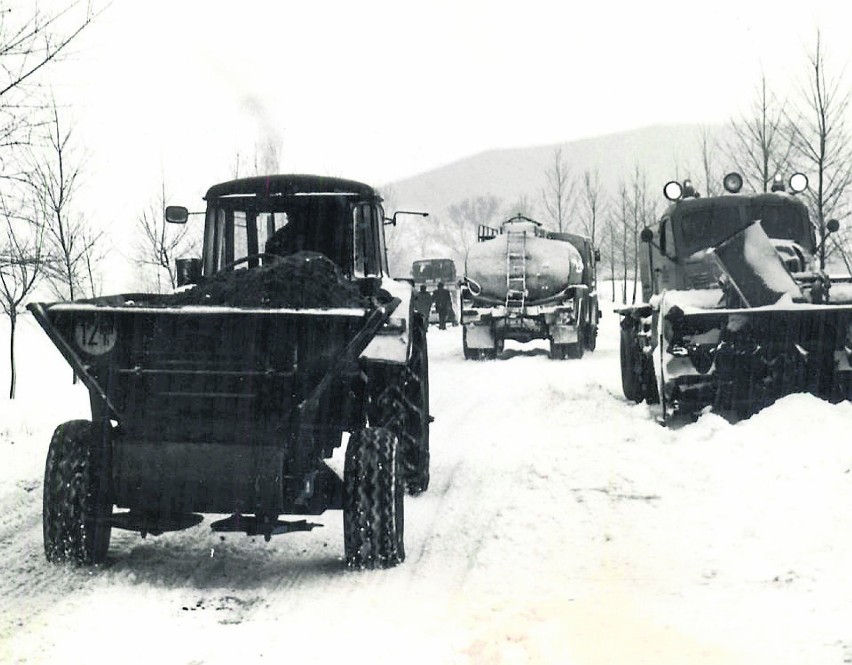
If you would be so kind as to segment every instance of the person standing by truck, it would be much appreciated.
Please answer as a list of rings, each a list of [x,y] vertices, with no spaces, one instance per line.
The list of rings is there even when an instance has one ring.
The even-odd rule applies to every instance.
[[[444,288],[444,282],[438,282],[436,290],[432,293],[432,301],[438,314],[439,320],[439,329],[446,329],[446,321],[453,316],[452,300],[449,291]]]
[[[428,326],[430,313],[432,305],[432,295],[428,292],[425,284],[423,284],[413,296],[413,305],[414,311],[421,314],[427,326]]]

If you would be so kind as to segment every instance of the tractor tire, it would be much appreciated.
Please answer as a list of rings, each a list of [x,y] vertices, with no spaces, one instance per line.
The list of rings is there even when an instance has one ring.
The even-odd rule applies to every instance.
[[[412,353],[405,375],[405,381],[402,388],[403,400],[406,409],[404,431],[401,441],[402,449],[403,478],[408,495],[416,495],[422,493],[428,488],[430,479],[430,459],[429,432],[431,419],[430,412],[428,348],[427,342],[426,325],[421,317],[415,317],[412,332]]]
[[[354,433],[350,438],[345,454],[343,512],[344,544],[346,562],[349,567],[361,569],[389,568],[402,562],[405,557],[403,539],[404,525],[402,467],[396,436],[386,428],[365,428]]]
[[[629,400],[639,403],[643,400],[642,382],[637,371],[637,367],[640,361],[633,337],[630,330],[622,325],[620,332],[620,356],[622,387],[624,396]]]
[[[113,505],[110,490],[110,453],[108,425],[98,425],[88,420],[73,420],[58,426],[52,436],[46,461],[43,494],[43,531],[44,549],[47,560],[53,562],[72,562],[87,565],[102,563],[106,559],[111,533],[110,517]]]

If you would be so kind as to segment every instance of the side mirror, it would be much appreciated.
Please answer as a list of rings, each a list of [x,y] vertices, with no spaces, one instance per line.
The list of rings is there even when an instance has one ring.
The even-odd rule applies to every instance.
[[[400,210],[393,213],[392,218],[385,217],[383,220],[385,226],[389,225],[396,226],[397,220],[397,215],[412,215],[424,217],[429,217],[429,212],[411,211]]]
[[[828,220],[826,224],[826,230],[830,233],[834,233],[839,230],[840,224],[837,219],[831,218],[833,219]]]
[[[640,233],[640,240],[645,243],[651,243],[653,239],[654,235],[653,230],[648,227],[644,227]]]
[[[175,261],[177,287],[184,286],[198,283],[201,278],[201,259],[197,258],[182,258]]]
[[[188,218],[189,212],[187,208],[182,206],[167,206],[165,209],[165,218],[168,223],[185,224]]]
[[[594,259],[596,263],[600,262],[601,260],[601,254],[600,249],[595,249],[594,252]]]

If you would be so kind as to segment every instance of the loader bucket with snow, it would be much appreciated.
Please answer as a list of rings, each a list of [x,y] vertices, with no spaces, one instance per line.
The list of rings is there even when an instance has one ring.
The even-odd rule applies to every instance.
[[[340,434],[363,426],[364,393],[358,357],[398,305],[399,298],[370,312],[360,309],[314,310],[256,309],[220,307],[165,307],[154,304],[134,304],[130,297],[121,303],[31,303],[29,309],[90,391],[94,419],[107,418],[117,424],[112,450],[112,488],[116,505],[163,515],[202,512],[274,514],[293,512],[296,506],[286,504],[284,467],[296,478],[298,469],[308,468],[340,443]],[[309,514],[314,512],[307,503],[300,507]]]

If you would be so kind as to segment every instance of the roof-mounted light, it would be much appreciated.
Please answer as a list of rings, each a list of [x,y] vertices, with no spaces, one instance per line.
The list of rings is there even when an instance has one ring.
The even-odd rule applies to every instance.
[[[808,187],[808,178],[804,173],[796,172],[789,178],[789,188],[792,193],[797,194],[805,191]]]
[[[742,189],[743,183],[743,177],[738,173],[734,172],[730,172],[723,177],[723,186],[726,191],[733,194],[737,193]]]
[[[786,191],[782,176],[780,174],[776,174],[773,179],[771,187],[771,192],[782,192]]]
[[[683,196],[683,189],[680,183],[676,181],[670,181],[665,184],[663,191],[665,198],[671,201],[677,201]]]

